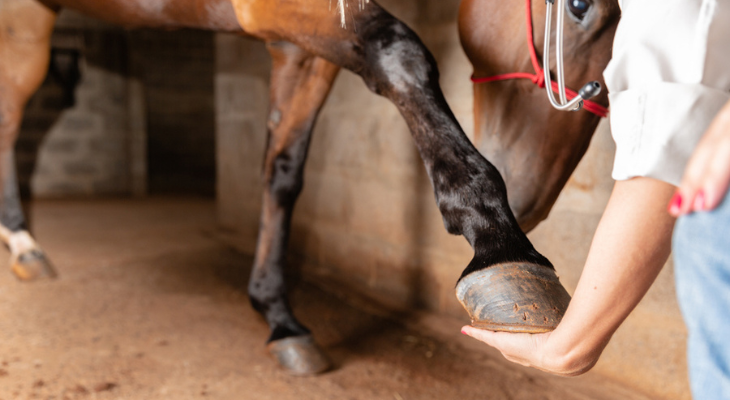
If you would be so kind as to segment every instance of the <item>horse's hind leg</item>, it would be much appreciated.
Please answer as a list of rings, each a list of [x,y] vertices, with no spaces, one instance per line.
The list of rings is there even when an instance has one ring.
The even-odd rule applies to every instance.
[[[11,264],[13,272],[21,279],[26,280],[55,276],[55,272],[38,245],[28,232],[20,201],[14,155],[14,145],[18,135],[24,107],[28,99],[41,84],[46,73],[50,50],[50,37],[57,12],[34,0],[2,0],[0,4],[0,210],[0,238],[11,251]]]
[[[260,228],[254,264],[249,285],[249,294],[253,307],[264,316],[271,329],[268,348],[282,366],[294,375],[309,375],[322,372],[329,367],[329,363],[312,339],[309,330],[295,319],[288,302],[285,284],[286,249],[289,235],[292,210],[303,185],[303,170],[314,122],[340,68],[289,43],[279,42],[267,45],[273,61],[270,95],[269,139],[265,158],[264,173],[265,186]]]

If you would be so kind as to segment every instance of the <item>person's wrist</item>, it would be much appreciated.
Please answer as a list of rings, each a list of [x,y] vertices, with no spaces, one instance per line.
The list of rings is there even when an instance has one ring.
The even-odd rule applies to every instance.
[[[586,373],[596,364],[605,345],[600,345],[596,346],[590,339],[590,335],[585,335],[575,334],[578,330],[561,324],[550,336],[542,352],[542,362],[546,369],[563,376],[577,376]]]

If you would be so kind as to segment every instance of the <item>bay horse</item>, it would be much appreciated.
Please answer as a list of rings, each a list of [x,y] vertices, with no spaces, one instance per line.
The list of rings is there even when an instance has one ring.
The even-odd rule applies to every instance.
[[[268,128],[269,136],[263,173],[265,185],[258,244],[248,289],[252,305],[270,325],[269,349],[284,368],[297,375],[316,374],[328,368],[327,360],[311,338],[310,331],[294,318],[286,295],[284,277],[285,257],[293,206],[303,186],[303,170],[313,125],[341,67],[358,74],[370,90],[390,100],[405,118],[429,177],[447,231],[465,237],[476,253],[461,277],[494,265],[521,264],[552,271],[551,263],[536,251],[523,232],[544,217],[587,146],[598,119],[584,113],[560,113],[550,110],[541,89],[522,83],[498,83],[475,86],[475,113],[477,120],[477,144],[499,167],[492,165],[467,138],[447,104],[439,85],[439,73],[434,58],[414,32],[372,0],[347,7],[344,28],[339,14],[331,10],[326,0],[0,0],[0,237],[10,250],[12,269],[19,278],[28,280],[56,274],[40,248],[28,232],[18,193],[13,150],[25,103],[42,81],[48,65],[50,38],[57,13],[64,7],[124,27],[193,28],[238,34],[263,40],[272,58]],[[518,8],[491,0],[465,0],[461,7],[460,26],[462,42],[478,76],[528,68],[529,56],[520,40],[524,27]],[[565,36],[569,54],[579,49],[595,52],[598,58],[567,60],[575,79],[598,76],[610,57],[610,42],[617,18],[615,0],[572,0],[587,6],[588,12],[570,23]],[[509,189],[513,208],[521,220],[516,219],[506,196]],[[596,42],[604,47],[591,49]]]

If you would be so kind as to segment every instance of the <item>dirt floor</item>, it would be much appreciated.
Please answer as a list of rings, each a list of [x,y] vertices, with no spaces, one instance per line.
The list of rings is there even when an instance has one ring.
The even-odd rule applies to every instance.
[[[280,370],[263,347],[268,328],[248,304],[245,287],[252,257],[236,253],[216,239],[213,201],[159,199],[155,200],[55,201],[36,202],[33,212],[36,235],[62,276],[53,282],[19,283],[9,271],[6,252],[0,258],[0,335],[0,400],[19,399],[281,399],[379,399],[400,400],[423,399],[649,399],[593,373],[579,378],[558,378],[507,363],[499,354],[458,333],[461,323],[454,318],[416,313],[399,322],[359,309],[309,283],[298,282],[292,295],[296,315],[310,327],[337,367],[319,377],[295,378]]]

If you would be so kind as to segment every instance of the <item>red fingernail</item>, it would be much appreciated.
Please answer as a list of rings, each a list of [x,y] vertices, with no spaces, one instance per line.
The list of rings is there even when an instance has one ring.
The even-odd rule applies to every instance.
[[[672,198],[668,207],[668,212],[673,215],[677,215],[680,213],[680,209],[682,204],[682,197],[680,193],[675,193],[675,194]]]
[[[462,334],[467,335],[466,331],[463,329],[461,331]]]
[[[694,210],[697,211],[703,211],[705,208],[705,195],[702,189],[697,194],[694,201]]]

